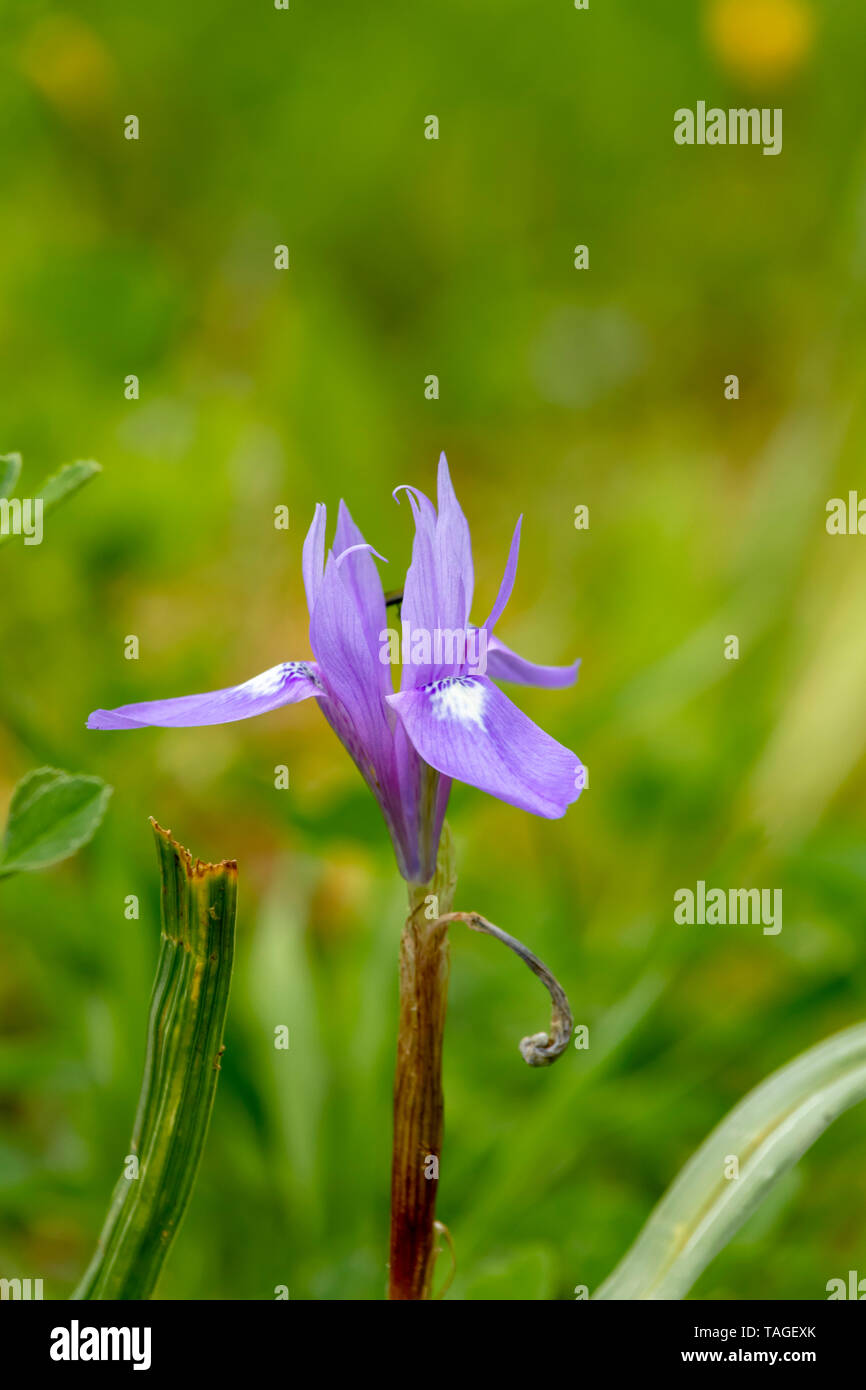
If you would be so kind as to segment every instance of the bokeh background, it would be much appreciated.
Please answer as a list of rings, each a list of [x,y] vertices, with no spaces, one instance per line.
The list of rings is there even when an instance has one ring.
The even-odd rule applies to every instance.
[[[284,1283],[294,1299],[381,1299],[385,1287],[391,1087],[402,891],[376,807],[312,702],[233,727],[96,736],[83,728],[89,709],[228,685],[308,650],[299,553],[314,503],[345,498],[398,585],[410,552],[410,517],[389,495],[403,481],[430,490],[443,447],[473,529],[480,612],[495,593],[516,514],[526,514],[519,577],[500,635],[534,660],[584,660],[573,692],[513,692],[522,707],[587,762],[591,786],[563,822],[544,822],[458,787],[449,812],[462,870],[458,900],[524,938],[558,973],[592,1042],[543,1074],[524,1067],[515,1043],[547,1022],[547,1001],[530,976],[490,940],[455,936],[445,1066],[447,1122],[439,1207],[458,1251],[452,1298],[565,1299],[605,1278],[684,1161],[724,1113],[778,1064],[865,1014],[866,539],[826,534],[825,502],[865,484],[866,12],[858,0],[610,0],[580,13],[566,0],[439,0],[435,6],[258,3],[1,0],[0,450],[24,453],[23,489],[72,458],[98,458],[105,471],[47,524],[44,545],[0,553],[0,813],[22,773],[42,763],[103,775],[116,790],[97,839],[65,866],[0,886],[0,1274],[45,1278],[47,1296],[66,1297],[88,1261],[132,1128],[159,928],[152,814],[203,858],[237,857],[242,875],[238,958],[219,1095],[197,1193],[160,1285],[161,1297],[263,1299]],[[694,1298],[824,1298],[827,1279],[866,1269],[866,1110],[835,1123],[700,1280]],[[672,112],[699,101],[784,108],[784,149],[675,147]],[[674,926],[673,892],[697,882],[783,889],[784,930]],[[288,1054],[271,1045],[278,1023],[292,1030]],[[590,270],[573,269],[575,244],[589,244]],[[741,400],[724,400],[726,374],[740,375]],[[121,138],[128,113],[141,121],[138,143]],[[123,399],[127,374],[140,376],[141,400]],[[290,246],[291,269],[274,270],[276,244]],[[140,660],[123,659],[126,635],[139,636]],[[273,529],[278,504],[290,506],[290,530]],[[274,766],[285,763],[292,786],[274,790]],[[439,116],[440,140],[424,139],[426,115]],[[130,893],[141,896],[140,920],[123,917]],[[739,636],[740,660],[723,659],[728,634]],[[590,507],[589,530],[574,529],[576,505]]]

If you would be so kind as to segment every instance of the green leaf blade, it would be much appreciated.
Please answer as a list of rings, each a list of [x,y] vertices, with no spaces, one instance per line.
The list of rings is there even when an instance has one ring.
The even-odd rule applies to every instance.
[[[151,1002],[142,1086],[129,1154],[139,1159],[137,1177],[120,1176],[92,1262],[73,1298],[81,1300],[150,1299],[189,1202],[203,1154],[217,1086],[233,964],[237,892],[237,867],[234,861],[203,865],[152,821],[160,866],[162,913],[161,949]]]

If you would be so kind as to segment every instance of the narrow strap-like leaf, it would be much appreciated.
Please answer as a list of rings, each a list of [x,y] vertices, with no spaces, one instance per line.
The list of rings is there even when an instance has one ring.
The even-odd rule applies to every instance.
[[[726,1245],[777,1182],[840,1114],[866,1097],[866,1022],[828,1038],[771,1075],[737,1105],[696,1151],[652,1213],[633,1246],[593,1297],[604,1300],[681,1300],[713,1258]]]
[[[153,821],[162,885],[162,926],[161,947],[150,1010],[143,1082],[131,1145],[93,1260],[73,1299],[149,1299],[190,1199],[206,1139],[220,1065],[233,959],[238,867],[232,860],[214,865],[197,861]],[[137,1176],[126,1176],[135,1167],[130,1158],[137,1158]]]

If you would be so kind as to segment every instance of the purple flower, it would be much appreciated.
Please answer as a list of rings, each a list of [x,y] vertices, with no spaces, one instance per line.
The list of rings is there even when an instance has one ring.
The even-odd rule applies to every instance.
[[[583,771],[576,756],[537,727],[493,683],[492,678],[527,685],[562,688],[575,682],[579,663],[564,667],[534,665],[508,649],[492,632],[510,597],[516,575],[521,519],[517,523],[499,593],[484,625],[470,623],[474,578],[469,526],[456,498],[443,453],[438,471],[438,510],[419,490],[405,486],[416,525],[412,556],[402,596],[401,690],[393,691],[389,642],[388,607],[372,551],[341,500],[333,548],[325,554],[326,508],[318,505],[303,547],[303,575],[310,616],[310,641],[317,660],[285,662],[240,685],[208,693],[94,711],[87,727],[102,730],[222,724],[255,716],[312,697],[350,754],[381,807],[393,841],[401,874],[412,883],[425,883],[432,877],[451,781],[456,778],[520,808],[550,819],[561,816],[583,788]]]

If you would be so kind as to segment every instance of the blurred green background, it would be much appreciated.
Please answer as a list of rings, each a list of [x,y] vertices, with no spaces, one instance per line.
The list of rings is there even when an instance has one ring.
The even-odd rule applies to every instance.
[[[526,513],[519,577],[500,635],[536,661],[584,660],[574,691],[509,693],[590,767],[590,788],[562,822],[543,822],[459,786],[449,812],[462,870],[457,900],[520,936],[556,970],[592,1043],[541,1074],[521,1063],[516,1040],[546,1024],[547,1003],[535,980],[490,940],[455,936],[445,1063],[447,1117],[438,1213],[453,1233],[459,1270],[449,1298],[566,1298],[606,1277],[681,1164],[727,1110],[778,1064],[865,1014],[866,539],[826,534],[825,502],[863,485],[866,274],[866,9],[856,0],[595,1],[582,13],[567,0],[441,0],[434,6],[211,0],[133,4],[1,0],[0,450],[24,453],[23,492],[68,459],[94,457],[105,472],[48,523],[42,547],[5,546],[0,557],[0,815],[19,776],[41,762],[103,775],[116,791],[97,839],[64,867],[0,886],[0,1275],[44,1278],[46,1296],[66,1297],[87,1263],[130,1137],[158,939],[157,870],[147,817],[154,815],[202,858],[237,857],[241,874],[238,960],[217,1105],[198,1190],[161,1282],[161,1297],[263,1299],[284,1283],[293,1299],[381,1299],[387,1250],[390,1110],[402,889],[375,805],[312,702],[229,727],[96,736],[83,728],[91,708],[220,687],[309,652],[299,553],[314,503],[345,497],[396,586],[410,554],[411,520],[389,495],[403,481],[431,490],[442,447],[473,529],[480,613],[495,593],[516,514]],[[866,1110],[860,1107],[829,1130],[694,1288],[694,1298],[824,1298],[828,1279],[866,1270]],[[784,107],[784,149],[675,147],[672,112],[697,102]],[[697,881],[783,889],[785,928],[674,926],[673,892]],[[290,1052],[273,1050],[274,1025],[291,1028]],[[741,400],[724,400],[726,374],[740,375]],[[590,246],[590,270],[573,269],[575,244]],[[276,244],[289,244],[291,270],[274,270]],[[124,920],[124,898],[140,895],[141,920]],[[272,526],[277,504],[292,509],[288,533]],[[127,374],[140,376],[141,400],[123,399]],[[140,117],[140,141],[121,138],[129,113]],[[273,788],[279,763],[290,766],[291,790]],[[140,660],[123,659],[126,635],[139,636]],[[723,659],[726,635],[739,636],[740,660]],[[426,115],[439,116],[440,140],[424,139]],[[590,529],[574,529],[576,505],[590,507]],[[440,399],[424,399],[428,374],[440,376]]]

